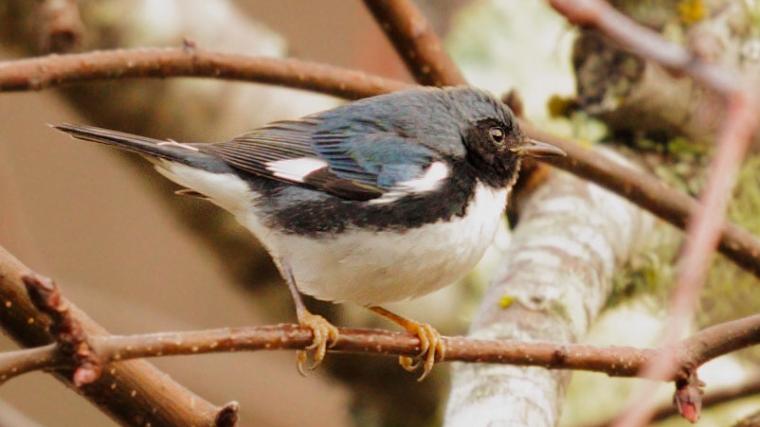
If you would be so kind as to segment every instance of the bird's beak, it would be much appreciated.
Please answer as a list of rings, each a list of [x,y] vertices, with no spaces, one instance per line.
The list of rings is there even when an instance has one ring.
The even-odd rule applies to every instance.
[[[522,143],[511,150],[518,154],[536,158],[557,157],[562,157],[566,156],[565,151],[553,145],[529,138],[524,138]]]

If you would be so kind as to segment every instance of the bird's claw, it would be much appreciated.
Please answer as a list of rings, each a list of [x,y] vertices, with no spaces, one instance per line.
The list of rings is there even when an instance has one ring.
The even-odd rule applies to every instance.
[[[309,328],[312,331],[313,337],[312,343],[303,350],[297,351],[297,366],[298,372],[303,376],[307,376],[304,367],[308,359],[308,355],[311,354],[313,362],[307,369],[313,370],[320,365],[325,356],[327,349],[332,347],[336,344],[339,334],[338,329],[327,321],[324,317],[307,312],[299,313],[299,324],[303,327]]]
[[[421,381],[431,372],[435,362],[444,360],[446,348],[442,338],[439,332],[429,324],[425,323],[412,323],[407,326],[407,330],[412,333],[417,335],[420,342],[420,352],[416,357],[399,356],[399,364],[407,371],[412,372],[422,366],[422,373],[417,381]]]

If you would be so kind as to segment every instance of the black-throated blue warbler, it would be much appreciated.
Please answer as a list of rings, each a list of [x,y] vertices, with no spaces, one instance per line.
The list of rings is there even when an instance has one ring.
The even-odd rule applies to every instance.
[[[491,243],[502,216],[508,194],[517,177],[522,156],[551,156],[564,154],[557,147],[525,138],[509,108],[482,90],[460,87],[415,89],[365,99],[296,120],[274,122],[226,142],[205,144],[164,141],[93,127],[64,124],[55,127],[77,138],[107,144],[148,157],[162,175],[231,212],[268,249],[292,293],[300,324],[313,330],[312,350],[315,366],[323,359],[327,347],[337,339],[339,331],[322,317],[308,312],[299,293],[334,302],[352,302],[366,306],[418,335],[422,350],[416,361],[401,357],[401,364],[410,371],[423,364],[423,378],[446,352],[439,334],[430,325],[409,320],[383,309],[378,305],[424,295],[454,282],[471,270]],[[300,371],[307,353],[299,352]]]

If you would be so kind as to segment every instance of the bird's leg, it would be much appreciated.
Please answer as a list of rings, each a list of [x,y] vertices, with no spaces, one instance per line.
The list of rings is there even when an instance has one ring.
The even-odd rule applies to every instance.
[[[414,358],[406,356],[399,356],[399,364],[406,370],[411,372],[417,369],[422,362],[423,371],[417,381],[422,381],[431,371],[435,362],[444,360],[446,349],[445,344],[439,332],[429,324],[425,323],[420,323],[396,314],[378,306],[369,306],[368,308],[379,315],[388,319],[404,328],[409,332],[416,335],[419,339],[420,343],[420,354]]]
[[[297,287],[292,271],[288,265],[280,260],[278,263],[289,289],[296,308],[296,313],[300,326],[308,328],[312,331],[313,337],[312,343],[304,350],[297,350],[297,368],[300,374],[305,376],[304,365],[308,357],[308,353],[312,353],[313,364],[308,368],[311,370],[315,369],[323,360],[325,356],[327,348],[333,346],[337,341],[339,334],[338,329],[323,317],[309,312],[304,303],[301,295]]]

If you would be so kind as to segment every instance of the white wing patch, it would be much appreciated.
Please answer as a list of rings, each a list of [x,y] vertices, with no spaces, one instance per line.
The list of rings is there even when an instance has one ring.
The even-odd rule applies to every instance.
[[[400,183],[399,186],[408,189],[408,191],[415,193],[422,193],[436,190],[447,177],[449,172],[446,164],[442,162],[433,162],[428,168],[422,176],[418,178],[406,181]]]
[[[326,162],[317,158],[302,157],[302,158],[279,160],[266,163],[266,167],[274,176],[297,182],[303,183],[306,177],[310,174],[320,169],[326,168],[328,166]]]
[[[443,162],[434,162],[427,168],[421,177],[405,181],[399,183],[381,197],[370,201],[369,204],[382,204],[392,202],[410,194],[419,194],[434,191],[440,187],[440,186],[449,175],[449,167]]]

